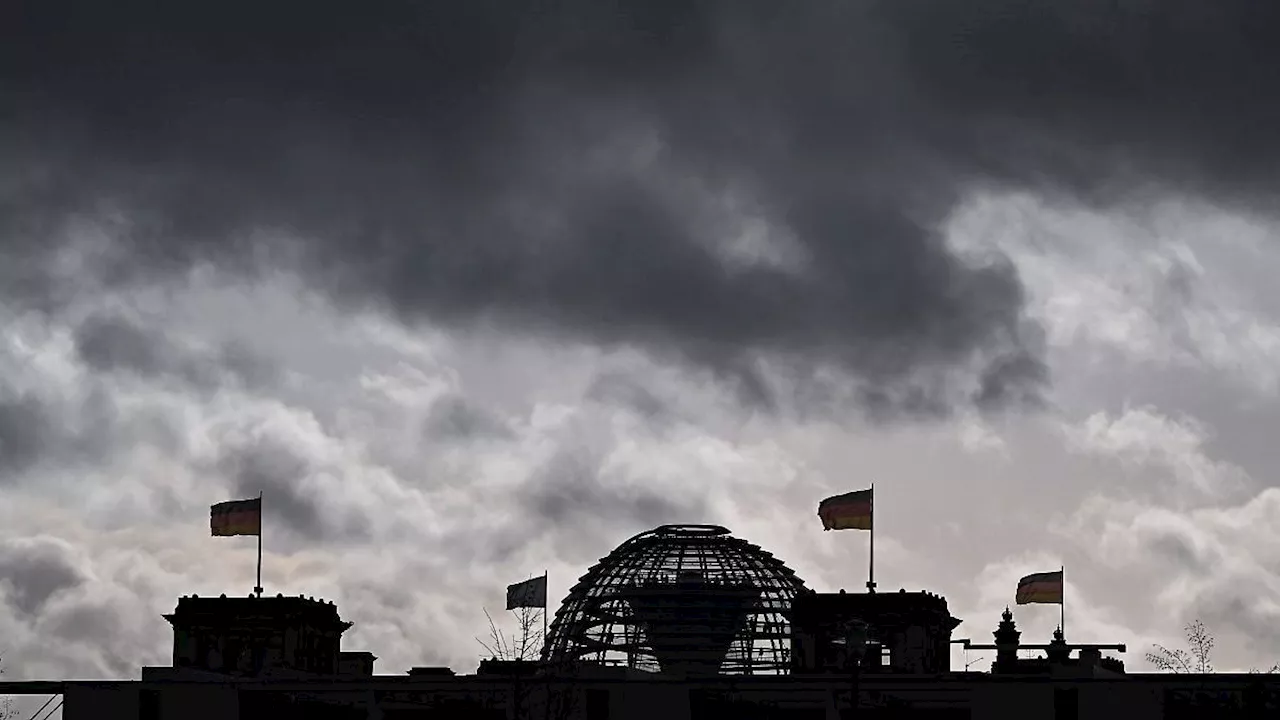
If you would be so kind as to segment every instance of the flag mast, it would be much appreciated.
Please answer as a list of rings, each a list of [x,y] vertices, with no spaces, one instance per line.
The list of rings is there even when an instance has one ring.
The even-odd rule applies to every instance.
[[[1060,566],[1060,571],[1062,586],[1062,595],[1060,605],[1060,630],[1062,633],[1065,641],[1065,566],[1064,564]]]
[[[262,570],[262,504],[263,493],[260,489],[259,498],[259,525],[258,530],[256,582],[254,589],[256,596],[260,599],[263,591],[261,578]]]
[[[874,581],[874,528],[875,522],[874,499],[874,483],[871,483],[870,490],[870,503],[871,515],[869,545],[869,551],[868,582],[865,584],[869,592],[874,594],[876,585]]]

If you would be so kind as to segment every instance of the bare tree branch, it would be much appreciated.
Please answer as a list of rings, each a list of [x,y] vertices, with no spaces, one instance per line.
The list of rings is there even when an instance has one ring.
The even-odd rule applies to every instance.
[[[1176,673],[1213,673],[1211,656],[1215,640],[1198,618],[1184,628],[1189,651],[1181,649],[1170,649],[1161,645],[1155,645],[1152,651],[1146,654],[1146,659],[1162,671]]]
[[[482,608],[488,623],[489,631],[489,642],[486,642],[477,637],[476,640],[485,650],[491,658],[502,660],[509,659],[509,652],[506,646],[505,639],[503,635],[496,626],[495,622],[486,609]]]
[[[492,659],[503,661],[534,661],[540,657],[544,640],[544,632],[541,626],[545,619],[546,608],[516,608],[512,613],[516,620],[516,630],[509,637],[500,630],[487,610],[483,610],[489,625],[489,641],[475,638]],[[514,716],[519,720],[525,720],[533,710],[531,706],[532,692],[538,685],[532,678],[524,679],[519,671],[512,674],[512,704]],[[546,720],[559,720],[566,716],[564,708],[569,706],[561,699],[552,696],[558,694],[547,679],[543,684],[543,714]]]
[[[1180,649],[1172,650],[1161,645],[1155,645],[1152,651],[1146,653],[1146,659],[1161,671],[1177,673],[1191,673],[1191,659],[1189,653]]]
[[[1202,622],[1198,619],[1186,627],[1187,639],[1192,655],[1195,659],[1198,672],[1203,673],[1209,673],[1213,672],[1210,656],[1214,645],[1214,639],[1206,630]]]
[[[534,660],[540,656],[543,642],[543,632],[538,626],[545,609],[527,608],[521,608],[517,612],[519,630],[516,659],[523,660]]]
[[[533,608],[520,608],[512,611],[517,623],[517,629],[509,638],[499,630],[490,614],[484,610],[489,626],[490,640],[486,642],[476,638],[478,642],[492,658],[500,660],[519,660],[530,661],[535,660],[541,655],[544,633],[539,626],[545,609]]]

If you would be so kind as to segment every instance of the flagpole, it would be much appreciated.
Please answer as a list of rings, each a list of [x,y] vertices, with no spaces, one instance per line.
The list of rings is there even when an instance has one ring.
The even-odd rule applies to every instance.
[[[260,599],[263,591],[261,578],[262,570],[262,502],[263,494],[260,490],[259,499],[259,518],[257,558],[256,584],[254,590],[258,598]]]
[[[1060,629],[1065,641],[1065,565],[1060,565],[1060,572],[1062,580],[1062,596],[1060,604]]]
[[[549,600],[549,570],[544,569],[544,602],[543,611],[544,629],[543,642],[545,647],[547,640],[547,627],[548,617],[547,619]]]
[[[875,522],[874,499],[874,482],[870,487],[870,493],[871,499],[870,503],[871,513],[871,522],[869,544],[869,552],[868,581],[866,585],[869,592],[874,593],[876,585],[874,581],[874,530]]]

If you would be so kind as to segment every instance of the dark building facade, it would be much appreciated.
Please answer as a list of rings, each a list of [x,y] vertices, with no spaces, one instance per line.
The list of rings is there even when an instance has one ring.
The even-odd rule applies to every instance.
[[[962,621],[951,616],[945,599],[933,593],[901,591],[897,593],[805,593],[795,599],[792,611],[792,674],[808,674],[818,672],[852,672],[856,664],[861,673],[938,674],[950,672],[951,632]]]
[[[279,671],[331,675],[339,673],[341,636],[352,624],[341,620],[334,603],[300,597],[277,597],[203,598],[194,595],[180,598],[175,612],[163,616],[173,628],[173,666],[241,676],[259,676]],[[368,660],[368,674],[372,674],[372,660]],[[356,663],[349,668],[362,667]]]

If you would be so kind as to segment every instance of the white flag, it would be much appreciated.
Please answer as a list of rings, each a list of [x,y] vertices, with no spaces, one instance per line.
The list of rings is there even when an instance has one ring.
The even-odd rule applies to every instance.
[[[507,591],[506,609],[510,610],[523,607],[546,608],[547,604],[547,577],[544,575],[527,580],[520,583],[509,585]]]

